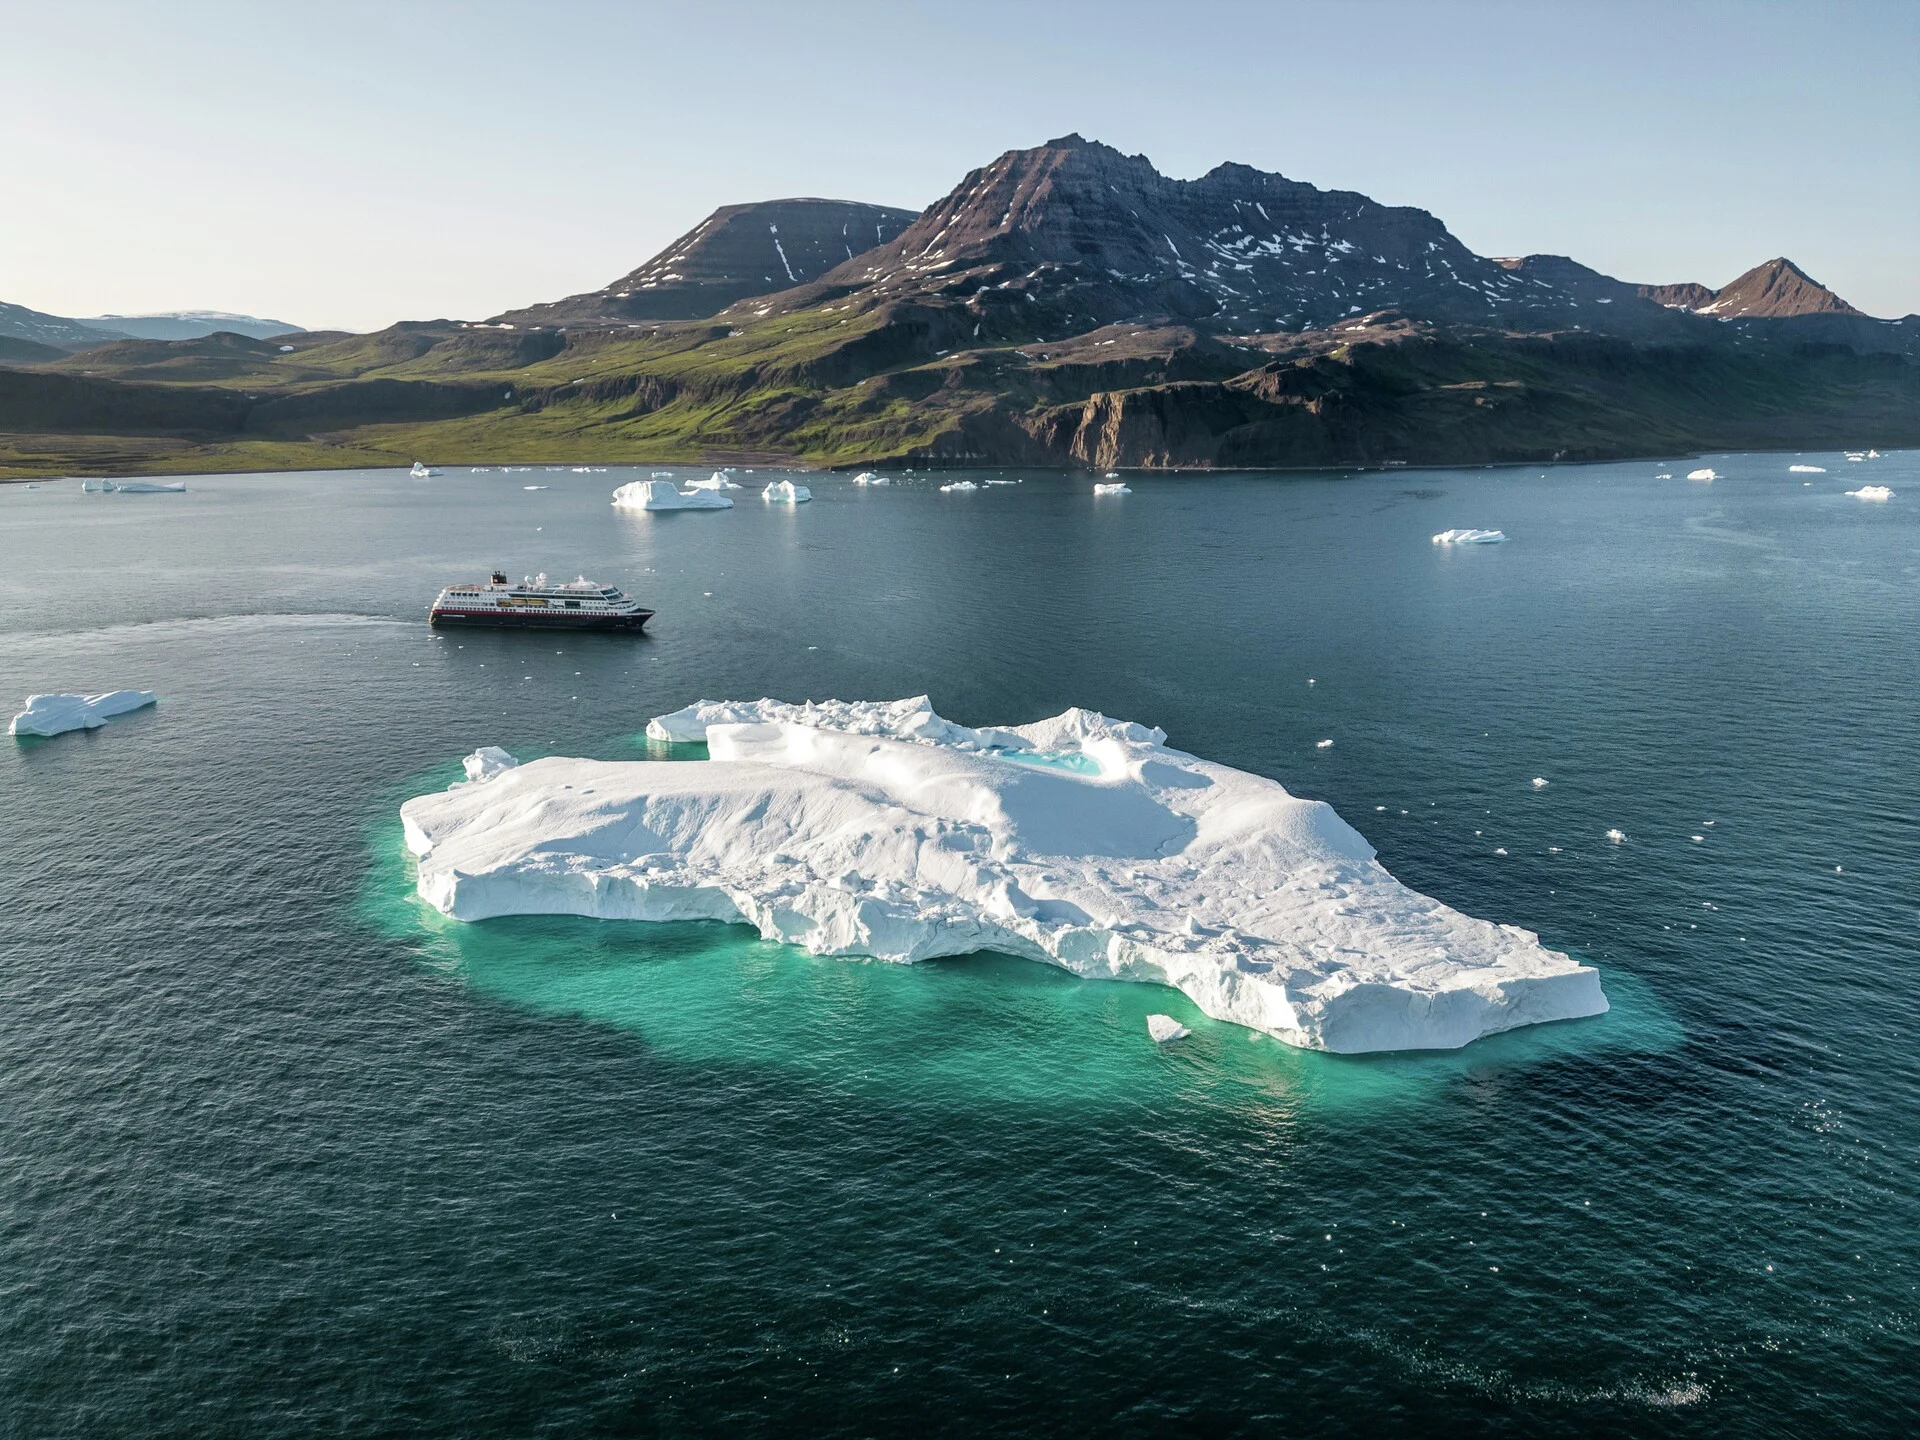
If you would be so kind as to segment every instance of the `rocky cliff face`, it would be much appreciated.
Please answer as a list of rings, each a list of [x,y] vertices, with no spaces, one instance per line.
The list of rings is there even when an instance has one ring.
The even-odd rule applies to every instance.
[[[894,238],[915,219],[914,212],[853,202],[800,198],[723,207],[628,275],[597,291],[496,316],[493,322],[532,325],[624,325],[632,322],[704,318],[746,297],[782,291],[817,279],[830,269]]]

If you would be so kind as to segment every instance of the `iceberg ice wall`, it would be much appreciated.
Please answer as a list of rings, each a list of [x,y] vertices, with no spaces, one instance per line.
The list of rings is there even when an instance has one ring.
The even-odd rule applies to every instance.
[[[742,921],[814,953],[913,961],[990,949],[1056,964],[1081,976],[1172,984],[1213,1017],[1257,1028],[1295,1045],[1345,1052],[1454,1047],[1518,1025],[1598,1014],[1608,1008],[1595,971],[1541,945],[1530,931],[1471,918],[1401,885],[1376,860],[1371,846],[1323,803],[1295,798],[1278,783],[1167,748],[1163,732],[1078,709],[1026,726],[974,729],[941,719],[923,697],[891,703],[704,702],[651,723],[658,738],[707,741],[709,761],[673,764],[544,758],[407,802],[401,810],[422,896],[455,919],[557,912],[614,919]]]

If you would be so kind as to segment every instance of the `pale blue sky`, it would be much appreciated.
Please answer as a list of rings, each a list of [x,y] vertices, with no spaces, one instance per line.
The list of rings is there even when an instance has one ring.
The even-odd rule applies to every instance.
[[[1895,316],[1920,308],[1920,0],[1712,3],[1392,3],[1128,3],[761,4],[103,3],[0,0],[0,299],[69,315],[191,307],[249,311],[315,327],[375,328],[400,318],[472,317],[605,284],[722,203],[809,194],[922,208],[1000,152],[1076,130],[1190,178],[1227,159],[1433,211],[1480,253],[1563,252],[1627,280],[1724,282],[1752,263],[1783,253],[1867,311]]]

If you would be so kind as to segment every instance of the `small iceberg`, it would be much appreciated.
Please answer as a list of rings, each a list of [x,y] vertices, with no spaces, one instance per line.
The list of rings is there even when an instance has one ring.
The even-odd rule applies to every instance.
[[[1017,485],[1024,482],[1020,480],[994,479],[989,479],[983,483],[988,486],[1006,486]]]
[[[438,470],[429,468],[422,463],[416,460],[409,471],[410,478],[420,479],[437,477],[442,473]]]
[[[1129,486],[1123,482],[1115,483],[1094,483],[1093,490],[1094,495],[1124,495],[1132,493]]]
[[[651,511],[692,510],[713,510],[733,508],[733,501],[709,490],[680,491],[670,480],[649,480],[628,483],[613,491],[612,503],[615,507]]]
[[[1184,992],[1203,1013],[1303,1047],[1341,1052],[1451,1048],[1518,1026],[1604,1013],[1599,975],[1516,925],[1476,919],[1403,886],[1330,806],[1291,795],[1279,783],[1171,748],[1162,730],[1078,709],[1022,725],[972,728],[943,719],[922,695],[892,702],[703,702],[650,721],[649,738],[706,744],[708,759],[679,762],[544,757],[405,802],[400,812],[422,899],[458,922],[515,914],[571,914],[631,922],[729,921],[821,956],[859,956],[908,963],[991,950],[1052,964],[1086,978],[1163,984]]]
[[[468,783],[482,782],[507,769],[516,767],[519,763],[516,758],[500,746],[483,746],[463,758],[463,767]]]
[[[809,502],[811,498],[810,488],[803,485],[797,485],[789,481],[770,482],[763,492],[763,502],[784,504],[797,504]]]
[[[1117,480],[1119,477],[1117,472],[1107,472],[1103,475],[1103,479],[1110,481]]]
[[[544,491],[550,488],[549,486],[542,484],[540,485],[524,485],[522,490],[530,492]]]
[[[174,482],[170,483],[139,481],[104,481],[101,487],[103,491],[115,493],[184,493],[187,489],[186,482]]]
[[[1441,532],[1432,536],[1432,544],[1439,545],[1483,544],[1502,543],[1508,539],[1501,530],[1458,528]]]
[[[891,481],[890,477],[878,475],[873,472],[861,472],[852,477],[852,484],[866,486],[891,486]]]
[[[1190,1030],[1172,1017],[1164,1014],[1155,1013],[1146,1016],[1146,1027],[1151,1038],[1155,1044],[1164,1044],[1190,1036]]]
[[[1692,481],[1712,482],[1719,477],[1711,467],[1703,467],[1689,472],[1686,478]]]
[[[1864,486],[1856,490],[1845,492],[1848,496],[1866,501],[1885,502],[1895,497],[1889,486],[1874,484]]]
[[[1332,748],[1334,744],[1332,739],[1322,739],[1316,742],[1316,749],[1322,749]]]
[[[690,490],[712,491],[717,492],[742,489],[742,486],[732,481],[724,471],[715,471],[707,479],[694,481],[689,486]]]
[[[1673,478],[1671,472],[1660,472],[1653,477],[1657,480],[1669,480]]]
[[[1606,832],[1605,837],[1609,842],[1617,845],[1623,843],[1627,838],[1624,832],[1614,827]]]
[[[1546,788],[1550,783],[1545,777],[1536,777],[1531,780],[1531,785],[1535,790]]]
[[[95,729],[105,724],[108,718],[156,704],[157,696],[154,691],[119,690],[91,695],[65,693],[30,695],[24,709],[12,718],[8,733],[17,736],[51,736],[78,729]]]
[[[1821,474],[1828,473],[1824,467],[1802,464],[1789,465],[1789,473],[1810,474]]]
[[[1844,452],[1844,458],[1849,462],[1858,463],[1864,462],[1868,457],[1867,452]]]
[[[942,493],[952,492],[970,492],[981,488],[977,483],[967,480],[958,480],[938,487]]]

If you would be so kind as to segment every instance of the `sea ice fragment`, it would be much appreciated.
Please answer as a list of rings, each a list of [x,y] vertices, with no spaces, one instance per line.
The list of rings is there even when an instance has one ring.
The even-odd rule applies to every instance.
[[[809,502],[811,498],[810,488],[803,485],[797,485],[790,481],[770,482],[763,492],[763,500],[770,503],[796,504]]]
[[[1856,490],[1845,492],[1848,496],[1867,501],[1884,502],[1894,498],[1894,493],[1887,485],[1865,485]]]
[[[1164,1044],[1190,1036],[1190,1030],[1172,1017],[1164,1014],[1156,1013],[1146,1016],[1146,1027],[1151,1038],[1155,1044]]]
[[[154,691],[119,690],[90,695],[66,693],[29,695],[24,709],[12,718],[8,733],[17,736],[51,736],[77,729],[98,729],[111,717],[155,704],[158,697]]]
[[[1432,543],[1438,545],[1479,544],[1499,543],[1504,542],[1507,538],[1502,531],[1481,529],[1460,528],[1451,529],[1435,534],[1432,538]]]
[[[612,502],[616,507],[649,511],[692,510],[712,510],[734,508],[731,500],[708,489],[680,491],[671,480],[648,480],[625,484],[614,491]]]

